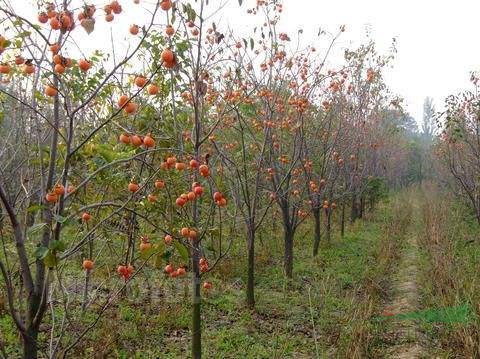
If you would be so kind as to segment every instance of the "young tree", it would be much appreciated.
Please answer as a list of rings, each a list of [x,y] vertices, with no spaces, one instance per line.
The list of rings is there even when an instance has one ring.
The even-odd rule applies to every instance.
[[[436,113],[435,108],[433,104],[433,99],[430,97],[426,97],[424,101],[423,108],[423,112],[422,131],[425,136],[430,137],[433,135],[435,116]]]
[[[149,267],[156,269],[166,260],[165,272],[170,278],[184,277],[189,270],[192,274],[192,357],[201,357],[201,299],[202,277],[212,270],[226,252],[221,223],[228,199],[221,193],[217,193],[216,177],[221,177],[210,164],[211,150],[205,145],[229,108],[220,106],[218,93],[210,84],[222,74],[215,67],[224,49],[211,24],[207,24],[207,1],[200,1],[194,9],[189,3],[162,1],[146,5],[143,25],[132,25],[127,29],[132,46],[119,51],[112,39],[112,59],[99,50],[87,55],[78,46],[85,33],[101,37],[107,32],[95,32],[95,26],[105,26],[136,4],[123,7],[115,0],[105,6],[101,18],[95,6],[76,2],[50,3],[40,10],[36,20],[23,16],[6,1],[0,9],[11,26],[0,42],[2,52],[2,81],[10,84],[0,89],[3,110],[19,117],[2,124],[1,130],[6,136],[6,150],[1,152],[2,174],[0,181],[0,201],[2,205],[2,239],[4,252],[0,259],[0,267],[7,292],[10,313],[23,340],[23,358],[36,358],[40,349],[51,357],[68,355],[133,283],[133,279]],[[102,305],[100,297],[89,294],[93,271],[96,266],[116,267],[122,282],[110,275],[106,281],[110,293]],[[52,296],[59,300],[58,310],[63,317],[60,327],[53,326],[48,350],[38,340],[39,329],[47,313],[47,305],[53,306]],[[78,266],[78,260],[85,272],[84,287],[79,301],[71,300],[68,293],[55,288],[65,288],[65,269]],[[67,319],[80,303],[84,312],[95,299],[100,306],[91,323],[67,338],[64,332],[75,329]],[[112,222],[120,223],[119,241],[112,242]],[[157,24],[156,19],[162,13],[167,24]],[[213,284],[204,281],[203,288],[208,291]],[[215,250],[206,254],[202,243]],[[210,232],[218,222],[219,231]]]
[[[480,125],[479,116],[480,112],[479,103],[479,82],[477,74],[472,74],[472,81],[474,88],[472,91],[467,91],[458,95],[453,95],[448,97],[445,104],[446,110],[438,117],[438,123],[442,130],[442,134],[436,150],[437,156],[439,160],[451,175],[456,187],[461,195],[465,197],[470,204],[477,220],[480,224]]]

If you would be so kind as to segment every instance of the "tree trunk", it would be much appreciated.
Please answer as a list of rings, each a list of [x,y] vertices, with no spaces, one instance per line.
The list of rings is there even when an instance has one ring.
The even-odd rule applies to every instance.
[[[192,323],[192,359],[201,359],[201,296],[200,287],[201,281],[199,269],[199,261],[200,251],[198,239],[193,243],[192,254],[192,272],[193,288]]]
[[[350,219],[351,223],[355,222],[358,217],[358,208],[357,203],[356,196],[353,196],[352,200],[351,213],[351,217]]]
[[[37,342],[38,332],[39,331],[34,328],[29,328],[25,334],[23,336],[23,359],[36,359],[37,357],[38,349]]]
[[[319,247],[321,239],[321,212],[319,208],[314,208],[313,211],[312,210],[315,222],[314,240],[313,255],[314,257],[318,255]]]
[[[90,279],[90,272],[89,270],[85,270],[84,287],[82,305],[82,312],[85,312],[87,307],[88,301],[88,295]]]
[[[90,270],[85,270],[84,290],[83,297],[82,308],[82,312],[85,312],[88,302],[88,295],[89,289],[90,277],[91,275]],[[88,247],[88,259],[92,260],[93,256],[93,238],[89,238]]]
[[[375,208],[375,200],[374,196],[371,196],[370,199],[370,209],[369,207],[370,212],[373,212]]]
[[[294,232],[292,228],[285,227],[284,240],[284,266],[285,274],[287,278],[292,279],[293,277],[293,246]]]
[[[255,254],[255,232],[251,225],[249,225],[248,232],[247,236],[248,236],[247,240],[248,262],[248,267],[247,272],[248,270],[247,287],[247,304],[250,309],[254,309],[255,305],[254,288],[255,282],[254,284],[255,278],[254,274]]]
[[[341,223],[341,235],[342,239],[344,237],[345,229],[345,212],[346,212],[345,208],[345,204],[346,203],[342,202]]]
[[[363,218],[364,215],[365,201],[363,196],[361,196],[360,199],[360,207],[359,218]]]
[[[327,215],[326,213],[327,220],[326,233],[327,241],[330,242],[331,238],[331,219],[332,211],[329,207],[329,209],[327,209]]]

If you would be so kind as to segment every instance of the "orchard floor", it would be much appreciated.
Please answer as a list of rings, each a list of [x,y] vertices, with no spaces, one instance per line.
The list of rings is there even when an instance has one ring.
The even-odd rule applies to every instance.
[[[480,260],[479,228],[465,217],[465,210],[459,204],[446,209],[445,200],[435,187],[426,185],[393,195],[373,212],[348,227],[344,238],[340,238],[337,224],[330,243],[323,241],[318,257],[312,258],[312,229],[308,222],[300,228],[295,241],[294,281],[289,282],[284,279],[282,268],[282,237],[266,235],[281,233],[280,223],[268,224],[257,244],[256,287],[256,311],[246,309],[244,290],[246,261],[242,237],[237,238],[230,254],[217,268],[210,278],[215,287],[204,298],[202,307],[203,329],[203,351],[206,358],[479,358],[479,338],[480,286],[478,267]],[[145,272],[148,289],[132,286],[119,303],[107,311],[104,318],[91,330],[79,347],[68,356],[72,358],[189,358],[190,315],[188,279],[173,283],[154,270]],[[0,337],[10,358],[18,357],[18,339],[5,312],[0,312]],[[471,314],[452,321],[419,316],[407,317],[412,313],[467,305]],[[92,306],[88,315],[76,317],[79,332],[93,319],[96,308]]]

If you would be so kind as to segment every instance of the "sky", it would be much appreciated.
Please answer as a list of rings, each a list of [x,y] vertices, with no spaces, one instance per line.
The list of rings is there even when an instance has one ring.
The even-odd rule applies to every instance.
[[[480,12],[480,0],[403,0],[399,1],[387,0],[336,0],[332,1],[312,0],[284,0],[284,16],[280,24],[280,29],[284,29],[290,33],[295,33],[301,27],[304,31],[304,38],[315,39],[319,27],[335,32],[341,24],[346,24],[346,30],[341,39],[339,46],[357,45],[366,39],[366,27],[370,29],[372,38],[377,42],[380,51],[388,51],[393,37],[397,39],[397,53],[393,69],[388,69],[384,75],[387,83],[391,89],[405,99],[406,109],[420,124],[423,113],[423,101],[426,96],[433,97],[437,110],[441,109],[446,96],[470,88],[470,72],[480,70],[480,55],[478,19]],[[232,17],[237,22],[242,21],[240,16]],[[232,6],[237,4],[237,0],[231,0]],[[247,5],[255,0],[246,0]]]
[[[393,68],[385,71],[384,76],[391,90],[405,99],[406,109],[420,123],[422,118],[424,97],[428,96],[433,97],[436,108],[440,110],[446,96],[469,88],[470,71],[480,70],[480,46],[478,46],[478,16],[480,12],[480,0],[404,0],[400,1],[386,0],[283,0],[284,8],[283,18],[279,24],[279,30],[294,36],[298,29],[303,29],[303,38],[306,44],[316,43],[319,27],[334,34],[342,24],[346,25],[346,30],[337,45],[337,49],[356,46],[366,41],[366,29],[369,29],[371,38],[377,42],[379,52],[387,52],[394,36],[397,40],[397,53]],[[239,9],[238,0],[210,0],[210,4],[227,4],[217,15],[220,26],[229,26],[237,32],[250,34],[255,20],[245,13],[246,8],[254,6],[257,0],[243,0],[243,8]],[[115,19],[114,26],[125,27],[125,34],[116,35],[129,41],[127,29],[132,22],[140,24],[147,21],[142,5],[149,7],[155,0],[140,0],[141,5],[134,5],[132,0],[119,0],[126,11]],[[109,23],[105,23],[102,18],[96,25],[99,30],[90,35],[82,34],[85,53],[100,47],[106,50],[105,37],[109,38]],[[33,0],[9,0],[20,13],[30,13],[31,18],[35,18],[35,9]],[[324,42],[315,47],[320,51],[326,46]],[[166,22],[166,19],[159,18],[159,22]]]

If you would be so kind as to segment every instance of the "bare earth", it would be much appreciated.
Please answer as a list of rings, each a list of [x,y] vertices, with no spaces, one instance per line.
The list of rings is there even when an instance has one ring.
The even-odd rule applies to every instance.
[[[412,228],[409,228],[404,238],[407,242],[401,254],[397,272],[393,278],[392,289],[392,298],[383,311],[392,315],[408,313],[413,312],[418,310],[419,299],[418,292],[418,269],[417,265],[418,248],[417,239]],[[391,323],[391,330],[387,335],[390,346],[386,351],[386,358],[406,359],[423,358],[425,354],[421,338],[422,336],[415,321],[411,320],[397,320],[394,318]],[[410,226],[411,227],[415,226],[415,212]]]

